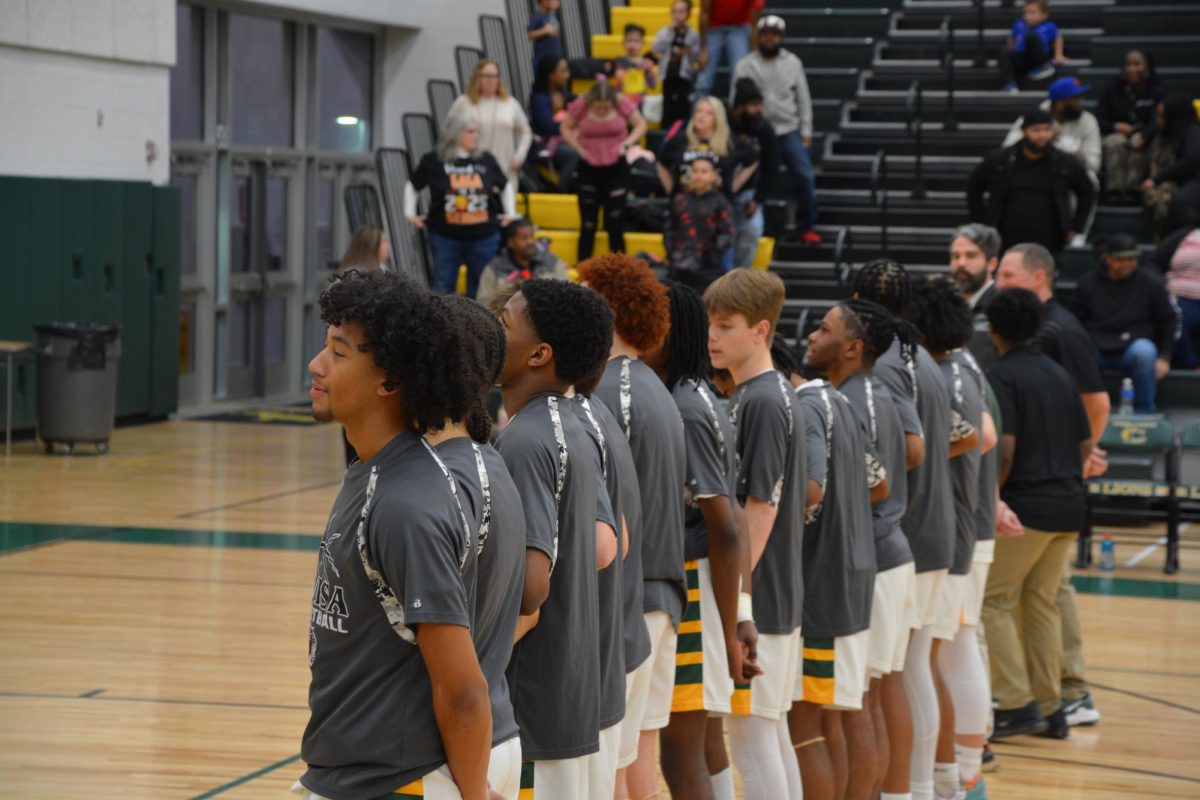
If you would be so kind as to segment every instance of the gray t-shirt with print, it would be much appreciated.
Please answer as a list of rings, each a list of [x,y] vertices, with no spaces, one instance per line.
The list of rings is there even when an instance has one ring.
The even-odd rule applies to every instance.
[[[572,411],[570,399],[558,393],[545,393],[530,400],[501,431],[496,441],[521,498],[526,520],[526,548],[543,551],[551,560],[550,587],[536,626],[515,645],[507,673],[516,718],[521,731],[522,756],[527,760],[552,760],[573,758],[598,752],[600,705],[600,677],[598,593],[595,563],[595,527],[602,478],[595,471],[591,454],[595,447]]]
[[[890,492],[885,499],[872,505],[877,571],[883,572],[914,561],[911,550],[900,525],[907,506],[906,442],[899,415],[891,393],[875,378],[865,373],[858,373],[845,381],[839,389],[866,428],[868,441],[873,442],[874,450],[886,474]]]
[[[980,472],[982,455],[977,447],[950,460],[956,527],[954,555],[949,574],[964,575],[969,574],[977,534],[979,503]],[[953,351],[940,365],[951,392],[951,404],[955,412],[976,431],[981,431],[984,405],[982,374],[976,369],[973,357],[964,350]]]
[[[430,676],[415,640],[421,623],[471,626],[471,608],[463,575],[475,567],[474,535],[457,499],[457,486],[448,469],[421,438],[408,432],[393,439],[371,459],[348,468],[330,515],[318,556],[310,621],[310,718],[303,736],[301,755],[309,767],[300,780],[309,791],[328,797],[375,797],[422,777],[446,762],[434,711]]]
[[[684,506],[683,489],[686,478],[686,456],[682,421],[671,395],[656,374],[642,362],[622,356],[609,361],[600,383],[594,393],[613,413],[625,434],[634,455],[642,501],[643,524],[642,559],[644,612],[666,611],[677,626],[686,603],[684,564]]]
[[[736,441],[737,473],[736,493],[738,501],[743,504],[751,497],[768,502],[777,509],[777,516],[761,557],[752,574],[753,614],[760,633],[785,636],[801,626],[804,592],[802,569],[802,551],[804,535],[804,506],[807,485],[804,420],[792,387],[780,372],[769,370],[737,386],[729,405],[729,414]]]
[[[519,735],[505,674],[513,648],[513,637],[521,605],[525,559],[525,522],[519,494],[500,454],[490,445],[481,445],[460,436],[443,442],[435,449],[457,481],[464,510],[477,535],[474,568],[475,595],[473,604],[472,635],[482,671],[488,683],[493,717],[493,744],[499,744]]]
[[[672,393],[684,424],[687,460],[687,478],[685,486],[685,559],[689,561],[708,557],[709,553],[707,525],[698,503],[698,499],[722,496],[727,498],[732,510],[737,473],[733,431],[726,413],[720,408],[718,400],[706,384],[689,379],[678,381]]]
[[[811,434],[806,441],[810,458],[815,447],[824,470],[824,494],[814,520],[806,526],[803,545],[804,595],[803,629],[805,637],[832,638],[852,635],[869,627],[876,567],[869,487],[885,479],[863,425],[841,392],[823,380],[806,382],[797,392],[805,424]]]

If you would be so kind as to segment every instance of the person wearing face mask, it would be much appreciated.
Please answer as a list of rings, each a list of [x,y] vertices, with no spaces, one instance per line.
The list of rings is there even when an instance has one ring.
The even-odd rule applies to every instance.
[[[1085,229],[1095,204],[1096,190],[1081,161],[1051,146],[1054,138],[1053,117],[1043,109],[1034,109],[1023,116],[1023,138],[1011,146],[999,148],[986,156],[968,178],[967,199],[970,220],[997,228],[1006,247],[1019,243],[1037,243],[1056,253]]]
[[[761,17],[758,23],[759,42],[757,51],[752,52],[739,61],[735,67],[731,89],[731,102],[741,79],[751,79],[763,96],[764,118],[773,127],[778,140],[780,155],[802,201],[800,209],[789,203],[786,232],[806,244],[819,244],[822,238],[814,229],[817,218],[817,199],[813,169],[809,149],[812,143],[813,129],[812,103],[802,61],[794,54],[782,48],[787,25],[781,17],[773,14]]]
[[[769,177],[777,173],[779,162],[779,147],[774,129],[764,118],[764,99],[755,82],[747,77],[735,82],[730,121],[730,129],[740,149],[753,154],[757,167],[747,183],[734,196],[735,222],[737,226],[735,249],[735,265],[752,265],[764,227],[763,207],[766,201],[771,182]]]

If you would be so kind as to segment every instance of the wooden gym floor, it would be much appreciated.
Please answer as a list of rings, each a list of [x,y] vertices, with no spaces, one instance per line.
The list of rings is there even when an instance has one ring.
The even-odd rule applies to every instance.
[[[307,624],[316,549],[340,477],[341,439],[334,427],[180,421],[118,430],[108,456],[46,457],[25,441],[0,466],[0,605],[8,609],[0,618],[0,796],[25,798],[284,798],[301,770],[298,745],[307,717]],[[1022,737],[996,746],[1001,768],[986,779],[992,799],[1200,797],[1200,547],[1193,535],[1184,547],[1181,572],[1169,580],[1161,573],[1162,549],[1104,579],[1094,570],[1080,580],[1079,604],[1085,627],[1085,650],[1102,723],[1061,743]],[[1118,565],[1153,547],[1155,532],[1118,531]]]

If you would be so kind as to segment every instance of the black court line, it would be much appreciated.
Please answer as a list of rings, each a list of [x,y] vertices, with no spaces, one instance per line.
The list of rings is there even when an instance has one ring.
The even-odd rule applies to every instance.
[[[1089,686],[1104,690],[1110,691],[1139,699],[1173,708],[1194,714],[1200,715],[1200,709],[1149,695],[1096,683],[1089,681]]]
[[[202,509],[177,515],[177,519],[186,519],[201,516],[206,514],[238,508],[253,504],[281,498],[339,484],[342,479],[337,479],[286,491],[244,500],[216,507]]]
[[[1088,665],[1087,670],[1093,672],[1097,671],[1144,675],[1190,679],[1200,679],[1200,673],[1187,673],[1126,668],[1104,667]]]
[[[0,570],[0,575],[60,578],[68,578],[72,580],[93,579],[171,582],[220,584],[225,585],[241,585],[282,588],[305,588],[311,586],[311,582],[299,583],[241,580],[228,580],[208,578],[191,578],[168,576],[149,576],[110,574],[70,573],[46,571]]]
[[[81,695],[11,691],[0,691],[0,697],[26,698],[39,699],[86,700],[192,706],[230,708],[273,710],[308,711],[308,705],[297,705],[194,700],[129,697],[96,693],[106,691],[99,689]]]
[[[276,770],[300,760],[301,755],[297,754],[291,757],[287,758],[250,773],[192,798],[191,800],[207,800],[239,786],[254,780]]]
[[[1200,784],[1200,778],[1178,775],[1150,770],[1112,765],[1107,763],[1076,760],[1026,754],[1012,751],[1002,744],[996,753],[1006,759],[1013,758],[1065,764],[1080,767],[1105,769]],[[991,744],[996,745],[997,741]]]

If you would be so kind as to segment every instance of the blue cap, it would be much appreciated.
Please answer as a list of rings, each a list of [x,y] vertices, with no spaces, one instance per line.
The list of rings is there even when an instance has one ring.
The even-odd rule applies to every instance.
[[[1090,89],[1090,85],[1082,84],[1077,77],[1063,77],[1053,82],[1048,88],[1049,100],[1054,101],[1069,99],[1084,94]]]

